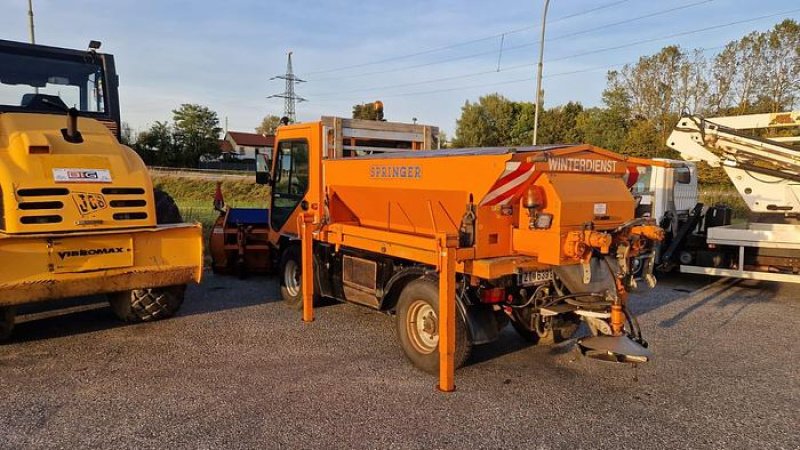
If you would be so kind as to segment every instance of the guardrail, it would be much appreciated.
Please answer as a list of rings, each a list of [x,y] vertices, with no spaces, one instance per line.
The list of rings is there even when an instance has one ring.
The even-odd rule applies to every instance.
[[[154,166],[147,166],[152,176],[168,176],[188,178],[216,180],[228,179],[241,180],[250,180],[254,182],[255,178],[255,174],[251,172],[234,171],[226,170],[204,169],[181,168]]]

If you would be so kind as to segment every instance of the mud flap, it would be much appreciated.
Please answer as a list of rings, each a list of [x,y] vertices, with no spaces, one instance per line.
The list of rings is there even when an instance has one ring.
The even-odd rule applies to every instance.
[[[470,341],[476,345],[489,343],[494,341],[499,337],[501,329],[505,324],[500,323],[491,305],[477,304],[479,305],[466,305],[461,301],[457,301],[458,308],[462,316],[465,320],[469,334]]]

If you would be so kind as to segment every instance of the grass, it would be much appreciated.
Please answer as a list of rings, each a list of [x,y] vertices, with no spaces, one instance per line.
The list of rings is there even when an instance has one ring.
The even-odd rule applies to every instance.
[[[175,176],[165,176],[157,175],[152,177],[154,185],[171,195],[176,202],[184,220],[188,222],[200,222],[203,226],[204,235],[207,240],[212,227],[219,214],[213,207],[213,203],[217,182],[213,180]],[[241,179],[241,180],[224,180],[221,187],[226,204],[232,207],[255,208],[267,208],[269,200],[269,187],[255,184],[254,180]]]

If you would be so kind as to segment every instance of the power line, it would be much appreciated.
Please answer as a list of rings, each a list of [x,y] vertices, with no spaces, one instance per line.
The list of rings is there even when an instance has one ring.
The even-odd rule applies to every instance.
[[[662,15],[672,12],[689,8],[713,2],[714,0],[702,0],[693,3],[658,11],[640,16],[608,24],[593,28],[584,29],[574,32],[547,39],[547,41],[554,41],[576,36],[620,25],[631,23],[637,21]]]
[[[470,40],[424,50],[417,52],[391,57],[373,61],[343,66],[320,70],[307,72],[307,75],[311,75],[334,72],[380,64],[414,57],[469,45],[494,39],[499,38],[505,35],[515,34],[532,29],[538,28],[538,25],[533,25],[510,30],[483,37]],[[587,10],[553,19],[548,23],[555,23],[615,6],[631,0],[618,0],[611,3],[593,8]]]
[[[492,86],[498,86],[528,82],[533,82],[532,77],[528,77],[503,81],[501,82],[475,84],[449,88],[444,88],[395,94],[381,95],[382,98],[392,98],[433,94]],[[619,63],[601,66],[555,73],[543,76],[543,78],[553,78],[563,76],[572,75],[610,69],[635,63],[637,61],[628,61]],[[341,99],[332,99],[320,101],[316,101],[316,103],[329,103],[345,101],[348,99],[343,98]],[[721,45],[700,50],[706,52],[722,49],[726,45]],[[525,66],[534,66],[536,63],[530,63]],[[493,71],[489,73],[497,73]]]
[[[552,59],[549,61],[559,61],[587,55],[605,52],[642,44],[654,42],[703,32],[756,21],[797,12],[800,12],[800,8],[783,12],[760,16],[753,18],[736,21],[682,32],[675,33],[660,37],[656,37],[610,47],[603,48]]]
[[[793,10],[746,19],[687,31],[630,42],[616,46],[608,47],[581,52],[561,57],[546,60],[546,62],[560,61],[589,55],[611,51],[634,46],[698,33],[764,19],[800,11],[800,9]],[[511,70],[515,70],[520,68],[533,66],[533,63],[514,66],[504,69],[478,72],[430,80],[369,88],[346,91],[352,93],[385,89],[438,82],[470,77]],[[504,51],[508,51],[530,46],[534,44],[525,44],[513,47],[507,47]],[[344,92],[335,92],[337,93],[320,94],[314,95],[317,97],[322,97],[341,94]]]
[[[368,76],[394,72],[401,70],[407,70],[435,65],[444,64],[450,62],[490,55],[495,55],[496,49],[487,51],[465,55],[397,68],[387,69],[382,69],[374,71],[342,76],[315,79],[310,81],[329,81]],[[640,20],[670,13],[676,11],[689,8],[714,1],[715,0],[703,0],[697,2],[667,9],[613,23],[550,38],[548,41],[554,41],[590,32],[597,31]],[[534,42],[504,48],[504,51],[512,51],[531,47],[539,44],[538,40]]]

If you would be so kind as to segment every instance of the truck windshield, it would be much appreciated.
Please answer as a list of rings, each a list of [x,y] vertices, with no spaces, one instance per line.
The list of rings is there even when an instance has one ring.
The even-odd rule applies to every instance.
[[[105,79],[101,63],[87,53],[84,58],[60,58],[42,55],[26,55],[0,49],[0,111],[41,112],[62,112],[65,107],[73,107],[84,113],[106,113],[106,89],[104,85]]]

